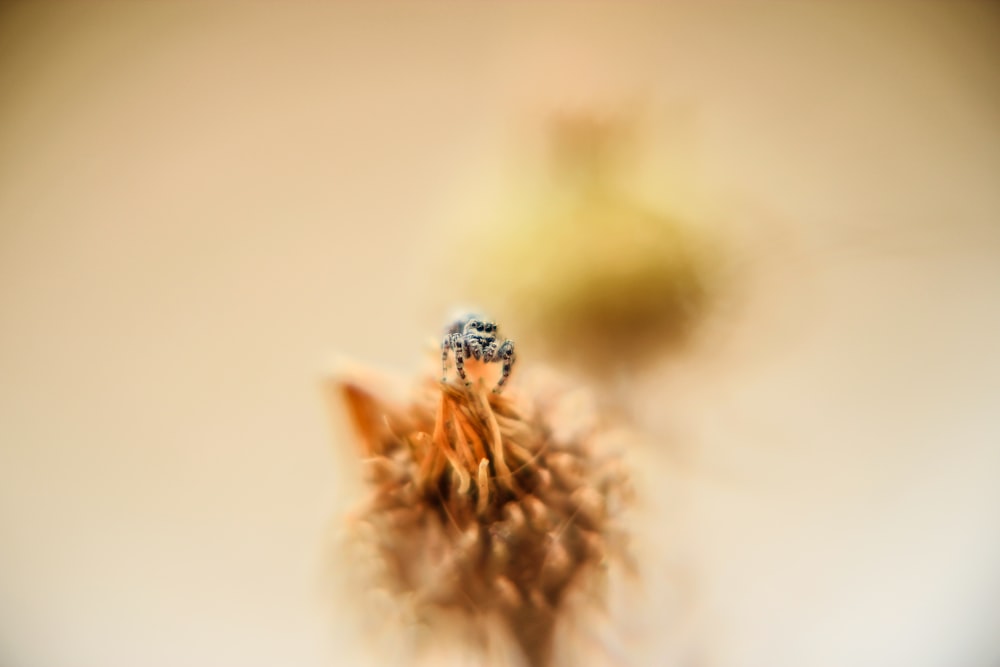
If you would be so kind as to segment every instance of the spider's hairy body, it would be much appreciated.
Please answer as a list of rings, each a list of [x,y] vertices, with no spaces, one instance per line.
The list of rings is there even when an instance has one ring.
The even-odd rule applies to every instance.
[[[515,360],[513,341],[506,339],[500,342],[499,337],[499,330],[495,322],[475,315],[470,315],[456,321],[447,329],[441,345],[443,381],[447,380],[448,351],[454,352],[456,370],[460,378],[469,386],[465,368],[465,361],[471,359],[488,363],[502,363],[501,377],[493,391],[499,392],[509,377]]]

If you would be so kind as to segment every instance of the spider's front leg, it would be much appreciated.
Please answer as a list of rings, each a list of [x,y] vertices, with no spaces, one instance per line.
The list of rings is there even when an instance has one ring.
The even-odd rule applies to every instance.
[[[441,382],[447,382],[448,355],[450,348],[451,350],[452,344],[451,335],[449,334],[444,336],[441,344],[442,372]]]
[[[454,350],[457,374],[468,385],[469,383],[466,377],[466,373],[464,367],[464,360],[469,357],[470,353],[468,344],[461,334],[456,333],[451,335],[451,346]]]
[[[514,348],[514,343],[509,339],[504,341],[497,351],[496,358],[502,360],[502,374],[496,386],[493,391],[499,394],[504,384],[507,380],[511,373],[511,370],[516,359]]]
[[[461,334],[453,333],[445,336],[442,342],[442,382],[447,382],[447,366],[448,350],[454,351],[456,369],[459,376],[464,382],[466,379],[466,375],[464,367],[464,359],[469,356],[469,351]]]

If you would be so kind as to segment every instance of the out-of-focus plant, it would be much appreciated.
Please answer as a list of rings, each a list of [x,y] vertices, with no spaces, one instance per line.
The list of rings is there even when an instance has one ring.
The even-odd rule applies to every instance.
[[[473,272],[483,277],[482,301],[504,301],[495,310],[518,313],[523,342],[550,357],[599,375],[649,364],[650,359],[687,339],[710,306],[717,284],[717,251],[706,230],[648,205],[633,194],[626,181],[635,150],[642,144],[634,123],[578,115],[555,119],[549,128],[550,178],[540,192],[505,217],[484,266],[500,269]],[[485,259],[477,252],[477,263]]]

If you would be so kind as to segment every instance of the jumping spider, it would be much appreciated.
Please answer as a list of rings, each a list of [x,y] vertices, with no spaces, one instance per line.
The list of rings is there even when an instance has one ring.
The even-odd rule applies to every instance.
[[[457,321],[448,328],[441,345],[442,359],[443,382],[447,380],[448,350],[454,351],[456,369],[459,376],[469,386],[464,367],[465,360],[472,358],[486,362],[502,363],[502,374],[493,392],[499,393],[508,378],[515,360],[514,343],[508,339],[501,343],[497,341],[498,327],[494,322],[471,315]]]

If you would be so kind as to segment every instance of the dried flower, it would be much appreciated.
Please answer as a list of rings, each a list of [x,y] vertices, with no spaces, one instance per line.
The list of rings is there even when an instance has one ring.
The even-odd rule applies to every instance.
[[[549,377],[518,377],[520,385],[502,396],[491,392],[480,377],[470,387],[429,378],[420,383],[411,401],[392,401],[370,373],[362,372],[332,382],[334,399],[346,406],[358,437],[372,495],[358,515],[359,534],[365,534],[378,562],[379,584],[393,594],[394,604],[411,606],[412,616],[431,627],[460,627],[463,634],[483,647],[497,627],[514,641],[528,666],[541,667],[552,664],[554,629],[573,591],[599,589],[600,573],[612,557],[623,553],[624,540],[616,521],[629,487],[619,458],[604,451],[610,431],[580,388],[568,389]]]

